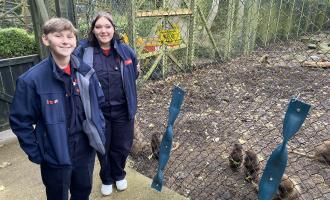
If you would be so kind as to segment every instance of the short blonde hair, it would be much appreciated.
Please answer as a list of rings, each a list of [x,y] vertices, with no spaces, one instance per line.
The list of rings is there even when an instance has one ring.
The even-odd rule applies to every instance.
[[[77,37],[78,31],[68,19],[62,18],[52,18],[45,22],[45,23],[42,28],[43,34],[47,35],[47,34],[56,32],[60,32],[65,30],[72,31]]]

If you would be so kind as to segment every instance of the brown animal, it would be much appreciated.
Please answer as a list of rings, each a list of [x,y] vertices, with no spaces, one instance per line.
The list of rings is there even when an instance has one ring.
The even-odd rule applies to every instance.
[[[299,155],[312,159],[316,160],[323,163],[330,165],[330,140],[326,140],[328,141],[325,141],[321,144],[315,148],[315,152],[314,155],[310,155],[300,152],[298,152],[294,150],[290,150],[289,153],[293,153]]]
[[[158,138],[157,134],[153,134],[151,140],[151,144],[152,156],[157,160],[159,159],[160,143],[161,142],[159,136]]]
[[[240,166],[241,168],[241,166],[243,159],[243,148],[241,144],[235,143],[233,146],[232,150],[229,156],[229,164],[231,169],[235,171],[237,171]]]
[[[328,141],[325,141],[320,145],[317,147],[316,148],[315,155],[314,153],[315,158],[319,161],[327,164],[330,165],[330,140],[326,140]]]
[[[255,152],[251,150],[248,150],[244,153],[246,154],[244,159],[245,175],[245,179],[249,182],[258,183],[259,176],[258,174],[260,169],[260,165],[259,160],[256,153]]]
[[[141,154],[142,152],[146,151],[147,146],[149,146],[148,142],[146,142],[146,139],[142,133],[140,128],[139,125],[138,121],[136,119],[134,126],[134,135],[132,148],[130,153],[131,153],[132,156],[137,156]]]
[[[283,176],[277,192],[275,196],[274,196],[272,200],[293,200],[298,198],[299,197],[300,189],[295,181],[285,174]]]
[[[269,65],[270,64],[269,59],[268,61],[269,56],[270,55],[266,54],[262,56],[259,60],[260,63],[263,64]]]

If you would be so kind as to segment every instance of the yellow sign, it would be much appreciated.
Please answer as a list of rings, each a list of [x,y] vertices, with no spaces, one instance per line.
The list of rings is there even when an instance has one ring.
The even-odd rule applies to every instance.
[[[180,30],[177,24],[173,24],[171,28],[167,28],[163,29],[162,27],[158,27],[157,32],[156,30],[156,35],[152,37],[146,38],[145,39],[139,36],[136,39],[136,45],[139,46],[144,46],[144,50],[150,52],[159,50],[160,48],[163,44],[170,47],[174,47],[180,45],[181,43],[181,35]],[[129,43],[129,39],[127,34],[126,33],[122,35],[123,42],[127,44]]]
[[[180,45],[181,41],[181,37],[180,30],[177,24],[172,25],[172,28],[168,29],[158,29],[157,34],[159,38],[160,43],[167,45],[172,46]]]

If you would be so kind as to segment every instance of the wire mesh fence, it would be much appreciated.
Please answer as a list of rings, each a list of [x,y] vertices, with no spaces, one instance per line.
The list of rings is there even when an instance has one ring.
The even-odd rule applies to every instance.
[[[187,92],[182,110],[174,128],[174,148],[165,172],[165,185],[190,199],[257,199],[257,189],[256,184],[251,183],[247,174],[245,156],[239,169],[235,171],[230,166],[230,157],[234,144],[242,144],[244,155],[246,151],[253,151],[257,156],[257,163],[254,167],[260,177],[269,156],[276,146],[282,142],[282,131],[284,115],[290,98],[297,96],[302,100],[313,105],[310,115],[301,129],[289,143],[289,161],[285,172],[292,185],[279,189],[275,199],[330,199],[329,158],[329,91],[330,72],[327,66],[329,59],[329,1],[232,1],[166,1],[170,12],[175,11],[178,4],[180,9],[190,9],[191,2],[196,4],[192,7],[194,16],[167,16],[162,18],[162,27],[169,29],[164,21],[177,24],[180,30],[181,44],[188,44],[180,50],[172,50],[168,44],[164,52],[178,58],[175,63],[168,55],[163,66],[163,56],[156,65],[149,60],[158,58],[154,55],[142,61],[145,70],[142,76],[155,66],[155,71],[148,78],[156,79],[164,76],[164,65],[167,75],[164,79],[144,84],[139,91],[139,112],[137,118],[141,132],[136,140],[143,148],[136,144],[137,155],[133,154],[134,168],[151,178],[156,174],[158,163],[150,146],[156,146],[154,136],[161,138],[165,131],[169,103],[172,86],[176,84],[181,85]],[[193,40],[193,63],[196,69],[189,73],[178,73],[176,69],[189,63],[189,44]],[[322,157],[318,157],[320,152],[320,145],[325,148]],[[146,7],[147,12],[156,12],[154,7]],[[151,52],[162,52],[163,42],[159,48]],[[166,5],[159,10],[160,16],[165,9]],[[143,38],[148,34],[137,31]],[[144,29],[150,36],[151,28]],[[190,72],[190,68],[184,68],[184,72]],[[194,23],[191,31],[189,23]]]
[[[302,128],[289,143],[289,161],[285,172],[291,181],[292,188],[281,188],[278,192],[278,199],[330,199],[330,166],[329,162],[330,120],[330,35],[330,0],[324,0],[155,0],[116,1],[112,0],[74,0],[76,24],[80,30],[81,38],[86,37],[92,16],[99,11],[110,11],[113,15],[118,29],[125,41],[135,48],[140,60],[141,68],[139,94],[139,107],[137,117],[138,128],[132,153],[133,167],[146,176],[153,177],[156,173],[158,161],[153,154],[151,146],[157,146],[157,140],[164,135],[172,85],[177,84],[184,88],[187,92],[181,112],[174,126],[174,141],[170,159],[165,171],[165,185],[190,199],[257,199],[257,189],[247,176],[244,159],[240,168],[234,171],[230,166],[230,157],[234,144],[242,144],[244,156],[248,149],[256,154],[257,163],[254,167],[260,177],[268,158],[273,149],[282,141],[282,123],[289,99],[296,96],[313,106]],[[46,0],[50,16],[56,16],[56,1]],[[325,154],[319,157],[320,145],[324,145]]]
[[[27,0],[0,0],[0,26],[1,28],[12,27],[18,27],[26,29],[24,30],[32,31],[33,27],[32,26],[32,20],[29,11]]]
[[[179,118],[175,125],[174,146],[180,145],[176,150],[172,151],[171,157],[165,173],[165,183],[169,187],[192,199],[257,199],[254,186],[245,180],[245,169],[243,165],[238,172],[233,172],[229,165],[229,156],[235,143],[242,143],[244,150],[252,150],[257,154],[262,170],[271,151],[282,141],[282,123],[287,104],[291,97],[300,93],[301,99],[312,104],[313,108],[304,126],[289,144],[290,149],[309,155],[313,155],[317,146],[329,140],[329,104],[328,97],[329,72],[323,69],[308,69],[297,66],[264,66],[257,61],[261,57],[257,54],[252,56],[243,56],[224,64],[207,65],[191,74],[179,75],[158,82],[145,85],[140,91],[140,105],[138,119],[141,131],[145,134],[146,138],[151,138],[153,134],[160,136],[165,132],[165,126],[168,104],[170,100],[170,92],[172,84],[179,84],[187,90],[185,101]],[[320,163],[305,156],[290,153],[286,173],[295,183],[295,187],[299,188],[300,199],[329,199],[329,163]],[[150,177],[154,176],[158,161],[147,157],[153,153],[147,146],[147,153],[137,156],[135,165],[137,169]],[[277,53],[276,56],[280,56],[286,53]]]

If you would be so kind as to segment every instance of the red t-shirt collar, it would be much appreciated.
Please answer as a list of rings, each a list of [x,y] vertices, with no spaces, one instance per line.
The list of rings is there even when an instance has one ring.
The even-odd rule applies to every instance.
[[[71,68],[69,63],[63,70],[66,74],[71,75]]]
[[[111,53],[110,52],[111,48],[106,49],[102,48],[101,48],[104,55],[107,56]]]

